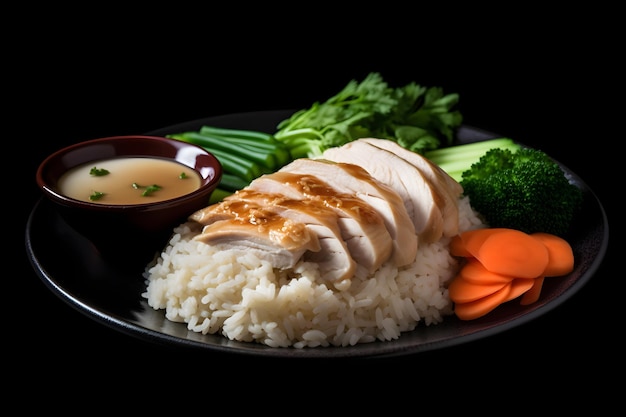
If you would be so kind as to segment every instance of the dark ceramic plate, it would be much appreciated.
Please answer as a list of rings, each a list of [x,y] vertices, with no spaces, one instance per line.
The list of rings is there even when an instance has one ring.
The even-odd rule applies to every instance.
[[[59,218],[50,203],[41,198],[32,211],[26,229],[26,246],[32,265],[48,288],[70,305],[94,320],[130,335],[157,343],[256,356],[305,358],[380,356],[398,356],[448,347],[487,337],[526,323],[550,311],[567,300],[588,282],[601,264],[608,246],[608,224],[605,211],[596,196],[578,176],[563,166],[571,181],[584,191],[585,204],[576,221],[576,228],[567,238],[572,245],[576,259],[575,270],[569,275],[545,281],[540,301],[524,307],[516,303],[506,303],[482,318],[471,321],[461,321],[452,316],[435,326],[421,326],[393,341],[362,344],[351,347],[301,348],[273,348],[258,344],[231,341],[219,335],[204,335],[187,330],[185,324],[169,322],[162,311],[154,311],[140,295],[146,288],[141,272],[150,259],[140,259],[133,263],[115,258],[103,258],[90,242],[72,229]],[[152,136],[197,129],[204,124],[227,127],[273,132],[279,122],[294,112],[286,110],[232,114],[192,121],[149,132]],[[457,134],[461,142],[474,142],[498,136],[492,133],[464,125]],[[155,254],[163,247],[154,247]]]

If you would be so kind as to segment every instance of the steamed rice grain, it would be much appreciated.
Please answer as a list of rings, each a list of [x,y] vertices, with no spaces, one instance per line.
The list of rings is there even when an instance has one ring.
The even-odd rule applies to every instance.
[[[201,226],[193,222],[187,222],[176,228],[167,246],[155,263],[147,268],[145,297],[149,306],[157,310],[164,310],[167,320],[184,323],[189,330],[204,334],[220,334],[231,340],[260,343],[274,347],[352,346],[356,344],[399,339],[402,333],[414,330],[420,323],[427,326],[439,324],[454,311],[446,286],[458,271],[458,262],[448,251],[449,237],[431,244],[420,244],[415,262],[401,269],[388,261],[370,276],[363,268],[359,268],[353,278],[337,284],[322,281],[317,264],[302,261],[289,271],[274,269],[270,263],[251,254],[218,249],[192,239],[201,231]],[[466,197],[459,200],[460,231],[483,227],[480,218],[471,208]]]

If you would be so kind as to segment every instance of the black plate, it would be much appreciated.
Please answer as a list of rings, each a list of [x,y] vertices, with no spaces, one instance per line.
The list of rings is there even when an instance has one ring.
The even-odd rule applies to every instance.
[[[96,321],[133,336],[158,343],[257,356],[315,358],[377,356],[396,356],[438,349],[468,342],[496,334],[528,322],[548,312],[567,300],[588,282],[601,264],[608,246],[608,224],[605,210],[595,195],[577,175],[561,165],[572,182],[583,190],[585,203],[581,214],[577,216],[575,230],[566,238],[572,245],[576,260],[574,272],[566,276],[545,281],[540,301],[524,307],[514,302],[504,304],[480,319],[465,322],[450,316],[436,326],[419,325],[414,331],[405,333],[398,340],[360,344],[352,347],[296,348],[273,348],[259,344],[231,341],[219,335],[204,335],[187,330],[185,324],[171,322],[165,318],[164,311],[151,309],[141,295],[145,288],[142,272],[149,259],[140,260],[133,265],[102,258],[90,242],[70,228],[58,215],[47,200],[41,199],[32,210],[26,227],[26,245],[31,263],[47,287],[68,304]],[[279,121],[288,117],[292,110],[232,114],[192,121],[149,132],[155,136],[197,129],[204,124],[226,127],[274,132]],[[499,136],[470,126],[463,126],[457,134],[461,142],[473,142]],[[163,247],[154,247],[155,254]]]

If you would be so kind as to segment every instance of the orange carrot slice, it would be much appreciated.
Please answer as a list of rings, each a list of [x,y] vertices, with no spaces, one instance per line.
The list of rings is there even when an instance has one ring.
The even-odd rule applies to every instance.
[[[487,296],[499,290],[503,287],[509,284],[509,282],[502,283],[480,284],[476,284],[463,279],[463,275],[458,275],[449,283],[448,290],[449,296],[452,301],[456,303],[465,303],[474,301]]]
[[[513,280],[515,277],[492,272],[488,270],[475,258],[469,258],[460,270],[458,274],[462,276],[462,278],[469,282],[476,284],[505,284]]]
[[[516,298],[524,294],[531,289],[534,285],[536,278],[531,279],[527,278],[515,278],[511,283],[511,287],[508,296],[504,302],[507,302]]]
[[[558,236],[552,234],[540,232],[530,234],[532,237],[541,241],[547,247],[549,260],[543,275],[550,277],[566,275],[573,271],[574,267],[574,256],[572,247],[566,240]]]
[[[540,232],[529,234],[515,229],[499,228],[484,228],[463,232],[450,240],[450,253],[454,256],[466,257],[465,262],[448,288],[450,298],[455,304],[456,315],[463,320],[470,320],[486,314],[501,304],[519,297],[521,306],[531,304],[539,299],[545,278],[551,276],[561,276],[572,272],[574,268],[574,256],[572,248],[566,240],[558,236]]]
[[[510,229],[502,228],[483,228],[479,229],[475,229],[466,231],[458,235],[462,243],[463,249],[464,251],[474,257],[477,257],[480,248],[486,239],[493,235],[504,231],[508,231]]]
[[[489,295],[474,301],[463,303],[457,303],[454,308],[455,314],[460,320],[472,320],[485,315],[493,310],[506,300],[511,287],[511,282],[495,292]]]
[[[549,256],[547,248],[539,239],[531,237],[530,235],[519,230],[511,229],[503,230],[501,229],[497,232],[492,234],[485,239],[478,249],[476,257],[483,265],[489,271],[521,278],[534,278],[543,275],[549,260]],[[471,253],[475,251],[468,248]]]
[[[534,282],[532,287],[521,296],[520,303],[522,305],[527,305],[531,304],[535,302],[539,299],[544,280],[544,277],[538,277],[533,280]]]
[[[461,236],[456,234],[450,241],[449,247],[449,251],[452,256],[464,257],[469,258],[473,256],[471,253],[466,250],[465,245]]]

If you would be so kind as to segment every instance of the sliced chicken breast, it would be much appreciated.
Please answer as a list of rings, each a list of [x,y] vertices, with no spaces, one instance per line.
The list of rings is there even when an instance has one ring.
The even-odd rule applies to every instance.
[[[310,230],[316,234],[320,245],[319,251],[305,253],[302,257],[306,260],[318,263],[323,278],[332,281],[344,280],[352,277],[355,271],[356,263],[343,237],[337,212],[314,200],[302,200],[287,198],[279,194],[262,193],[251,189],[245,189],[237,192],[235,196],[228,197],[259,204],[275,212],[281,216],[305,224]]]
[[[355,196],[366,202],[380,214],[393,241],[392,259],[399,266],[408,265],[414,261],[417,253],[418,239],[412,220],[409,216],[403,201],[396,191],[389,186],[377,180],[363,168],[353,164],[337,162],[324,159],[301,158],[293,161],[280,169],[280,172],[287,172],[312,175],[323,181],[339,192]]]
[[[414,165],[392,152],[374,145],[362,140],[355,140],[340,147],[328,148],[321,157],[338,162],[351,163],[363,167],[376,179],[392,187],[401,197],[409,215],[412,220],[415,231],[424,242],[431,242],[439,240],[443,233],[443,218],[442,207],[444,203],[441,193]]]
[[[383,217],[367,203],[351,194],[341,193],[316,176],[281,171],[264,175],[252,181],[247,188],[263,193],[280,194],[296,200],[313,200],[335,211],[338,216],[338,222],[343,238],[346,242],[353,258],[360,265],[366,268],[369,273],[373,272],[389,259],[393,249],[393,241],[386,227]]]
[[[274,211],[265,209],[257,205],[241,201],[231,201],[212,205],[198,211],[190,216],[190,220],[196,221],[204,226],[201,233],[195,236],[194,239],[221,249],[234,249],[247,252],[252,251],[260,258],[270,261],[274,267],[282,269],[292,268],[308,252],[319,252],[321,248],[317,234],[303,223],[281,216]]]
[[[450,237],[456,235],[459,229],[458,214],[458,201],[463,193],[463,189],[460,183],[459,183],[438,166],[420,154],[413,152],[390,140],[374,138],[365,138],[360,139],[378,147],[392,152],[406,160],[419,169],[423,175],[427,177],[435,187],[442,191],[442,196],[444,200],[443,211],[444,222],[443,229],[443,236]]]
[[[250,231],[251,235],[256,236],[258,227],[253,227],[257,224],[274,224],[278,227],[268,227],[266,232],[271,236],[276,233],[281,237],[284,231],[280,229],[285,225],[289,226],[293,223],[305,225],[309,233],[315,235],[319,246],[311,250],[306,250],[300,254],[302,259],[317,263],[323,278],[332,281],[344,280],[352,277],[356,268],[356,263],[350,253],[346,243],[343,239],[339,225],[337,213],[333,210],[313,201],[291,199],[279,194],[262,193],[249,189],[243,189],[226,198],[222,202],[204,209],[204,214],[196,216],[209,223],[214,216],[219,219],[228,213],[232,213],[232,220],[218,220],[218,227],[222,228],[222,222],[229,221],[239,226],[243,221],[251,225]],[[210,223],[203,230],[198,239],[206,241],[209,235],[215,231]],[[259,254],[265,258],[271,258],[273,254]],[[221,239],[228,238],[227,234],[222,233]],[[237,232],[245,232],[245,229],[237,228]],[[259,219],[258,213],[262,213],[263,217]]]

